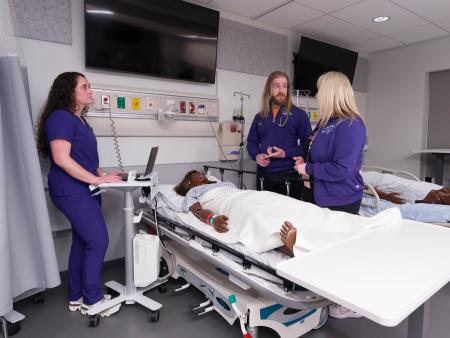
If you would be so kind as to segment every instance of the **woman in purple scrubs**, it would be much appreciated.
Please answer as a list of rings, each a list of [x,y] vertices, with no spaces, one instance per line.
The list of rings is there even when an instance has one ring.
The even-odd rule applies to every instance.
[[[92,129],[84,118],[83,113],[93,101],[90,85],[84,75],[76,72],[67,72],[59,75],[54,81],[38,122],[37,135],[38,153],[44,158],[50,157],[51,167],[48,176],[49,193],[52,200],[58,208],[70,221],[72,228],[72,245],[69,260],[68,274],[69,286],[69,311],[75,311],[79,310],[84,314],[95,304],[104,300],[104,296],[101,288],[101,273],[103,261],[108,245],[108,237],[107,228],[101,211],[100,198],[91,196],[89,185],[97,185],[104,183],[122,181],[117,173],[107,173],[99,167],[99,160],[96,139]],[[101,315],[107,317],[121,308],[117,306],[104,311]]]

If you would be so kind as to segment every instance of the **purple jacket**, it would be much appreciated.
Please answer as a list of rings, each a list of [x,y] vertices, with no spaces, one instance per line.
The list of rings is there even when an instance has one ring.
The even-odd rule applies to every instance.
[[[346,119],[339,121],[336,119],[331,119],[327,124],[319,129],[311,146],[308,160],[306,166],[306,172],[313,177],[314,198],[316,204],[322,207],[344,205],[354,203],[361,199],[363,195],[364,184],[360,172],[362,163],[363,149],[366,138],[366,129],[362,120],[358,119]]]
[[[294,163],[292,157],[297,156],[304,156],[302,146],[309,136],[311,132],[311,126],[308,118],[306,112],[292,105],[290,112],[286,113],[282,106],[274,121],[272,113],[266,118],[262,118],[259,113],[255,117],[250,128],[247,140],[247,150],[252,159],[256,160],[256,155],[262,153],[266,153],[269,146],[277,146],[285,151],[285,159],[272,158],[269,166],[261,169],[268,172],[278,172],[293,169]]]

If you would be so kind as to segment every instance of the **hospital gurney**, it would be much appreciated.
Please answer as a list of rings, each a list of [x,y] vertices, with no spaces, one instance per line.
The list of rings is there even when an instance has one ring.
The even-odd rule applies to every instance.
[[[208,300],[193,309],[194,313],[201,315],[213,310],[217,311],[231,326],[238,319],[244,332],[249,331],[253,337],[257,337],[257,327],[264,326],[271,328],[283,337],[298,337],[313,329],[324,325],[328,317],[328,309],[329,301],[277,275],[272,267],[259,260],[258,256],[239,244],[228,246],[186,225],[179,222],[173,212],[165,208],[157,208],[157,213],[155,210],[145,211],[142,220],[158,228],[161,234],[170,239],[166,244],[176,257],[176,272],[174,278],[182,277],[189,283],[179,289],[192,285],[202,292]],[[267,253],[264,258],[267,262],[284,260],[288,257],[279,252]],[[276,257],[266,257],[271,254]]]
[[[270,326],[283,337],[295,337],[323,324],[327,314],[324,307],[331,301],[341,304],[384,326],[395,326],[409,316],[408,337],[423,337],[423,319],[426,312],[423,304],[435,293],[450,280],[450,267],[445,262],[445,257],[450,257],[450,249],[447,244],[450,239],[450,231],[445,228],[407,220],[401,220],[352,237],[299,256],[261,265],[251,254],[240,250],[238,245],[224,245],[181,223],[162,208],[158,208],[154,216],[147,214],[148,222],[158,226],[163,234],[175,242],[174,251],[178,259],[176,277],[186,275],[188,282],[200,289],[212,302],[200,307],[200,314],[216,309],[230,324],[239,318],[243,327]],[[294,309],[301,309],[300,318],[278,322],[264,318],[263,314],[281,308],[283,315],[292,314]],[[228,295],[232,300],[238,291],[237,299],[242,299],[235,311],[231,302],[226,302]],[[296,330],[284,332],[292,322],[305,324]],[[292,282],[309,290],[293,290]],[[276,289],[267,283],[268,279],[275,281]],[[233,309],[232,315],[226,313],[226,309]],[[228,260],[229,253],[235,259]]]
[[[360,214],[366,216],[372,216],[386,209],[395,207],[400,210],[403,218],[423,222],[444,226],[450,226],[450,206],[448,205],[437,204],[415,203],[396,204],[380,198],[374,186],[369,182],[365,181],[365,192],[360,210]],[[362,170],[364,172],[372,172],[392,175],[409,180],[414,184],[417,182],[421,182],[418,177],[406,171],[400,170],[395,170],[381,167],[369,166],[364,166]]]

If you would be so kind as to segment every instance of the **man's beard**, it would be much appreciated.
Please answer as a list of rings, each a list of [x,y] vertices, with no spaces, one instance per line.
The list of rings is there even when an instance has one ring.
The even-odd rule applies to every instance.
[[[280,95],[279,93],[279,95],[271,97],[271,101],[277,105],[281,105],[280,106],[285,104],[287,96],[282,94]]]

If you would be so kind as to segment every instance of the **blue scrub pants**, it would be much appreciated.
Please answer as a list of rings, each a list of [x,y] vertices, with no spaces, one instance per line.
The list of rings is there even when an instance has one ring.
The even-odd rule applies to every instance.
[[[52,200],[68,219],[71,223],[72,227],[72,243],[69,261],[68,273],[69,285],[69,300],[73,301],[83,297],[83,302],[88,305],[94,304],[103,298],[103,293],[101,287],[101,274],[103,261],[109,243],[107,229],[102,212],[99,198],[90,196],[90,193],[58,197],[52,197]]]

